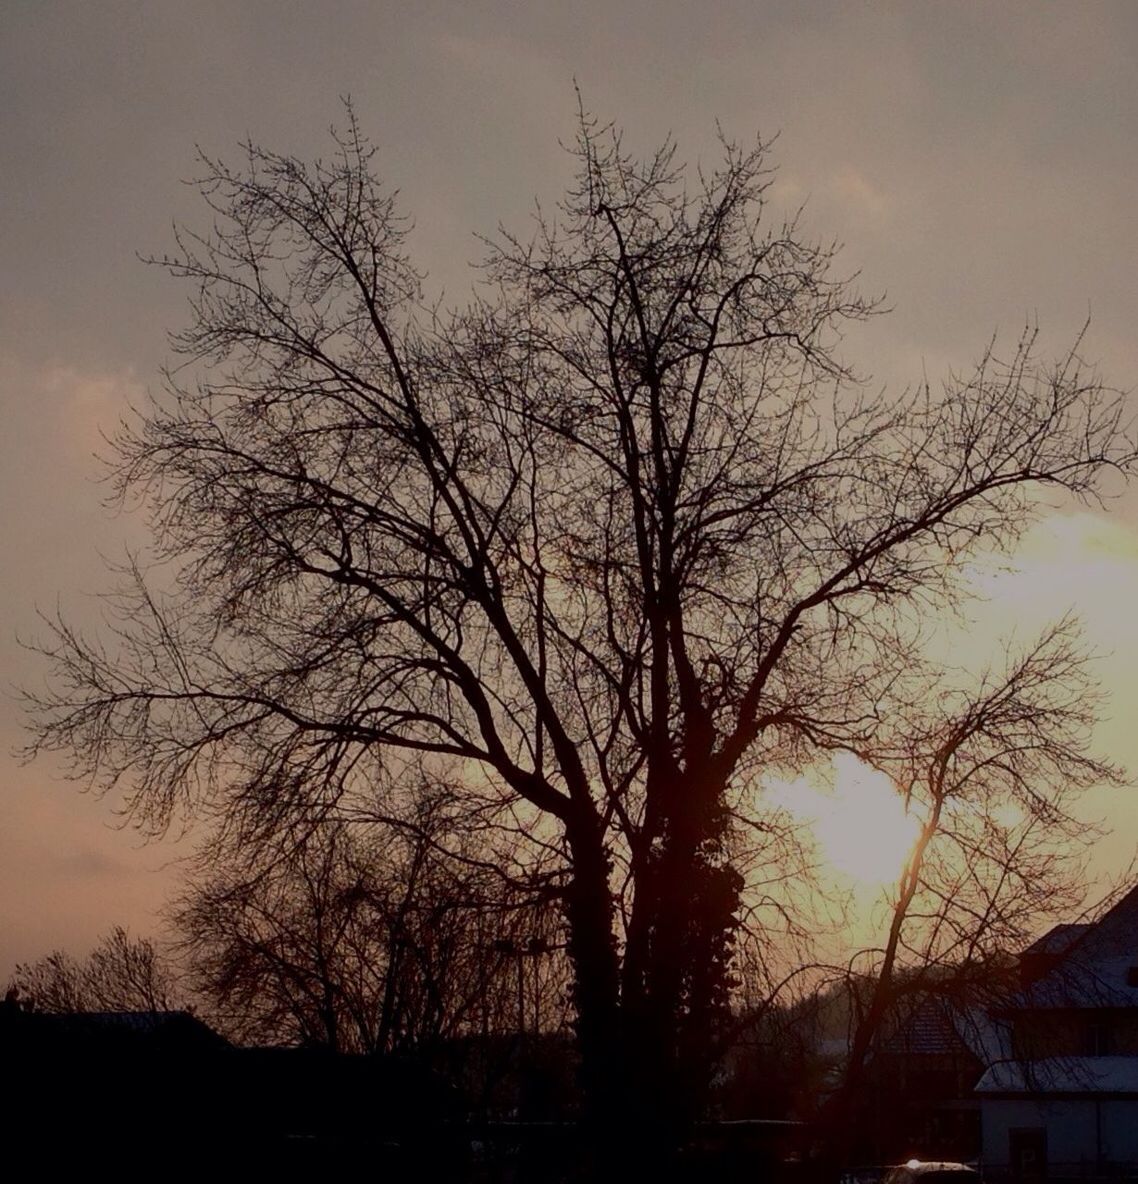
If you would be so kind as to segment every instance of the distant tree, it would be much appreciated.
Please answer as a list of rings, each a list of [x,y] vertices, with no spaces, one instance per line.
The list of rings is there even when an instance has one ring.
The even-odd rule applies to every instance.
[[[670,143],[643,161],[628,155],[616,133],[583,117],[576,146],[577,182],[527,241],[503,233],[488,245],[483,289],[454,314],[422,298],[402,219],[353,120],[330,160],[308,163],[250,145],[242,168],[202,158],[211,229],[181,233],[169,269],[192,285],[192,324],[173,339],[181,360],[166,389],[118,439],[120,493],[150,507],[157,567],[127,572],[114,633],[94,643],[60,620],[44,648],[55,664],[54,691],[38,700],[38,747],[70,752],[77,777],[122,788],[137,820],[160,830],[179,811],[211,811],[255,837],[291,820],[334,812],[413,814],[419,764],[457,786],[464,819],[515,839],[508,857],[538,860],[563,903],[588,1116],[601,1128],[645,1121],[675,1132],[702,1106],[724,1029],[749,870],[764,879],[782,864],[785,837],[761,794],[764,773],[801,771],[826,747],[873,753],[894,710],[931,694],[936,665],[922,658],[922,622],[968,596],[963,562],[980,548],[1011,548],[1035,516],[1040,489],[1093,500],[1105,473],[1134,468],[1123,403],[1072,351],[1053,366],[1040,363],[1032,333],[1005,354],[994,345],[971,373],[894,395],[873,391],[840,358],[841,330],[875,310],[834,267],[835,250],[770,217],[768,149],[724,144],[719,167],[685,175]]]
[[[17,964],[7,988],[8,995],[26,1008],[46,1013],[145,1011],[169,1011],[184,1006],[175,972],[147,938],[131,938],[123,927],[114,927],[84,960],[62,951],[55,951],[33,962]]]
[[[257,851],[251,861],[211,850],[203,868],[171,910],[190,983],[216,1009],[218,1025],[232,1037],[250,1043],[297,1043],[353,1052],[409,1052],[435,1049],[442,1039],[516,1031],[519,1025],[517,951],[537,941],[556,959],[548,907],[514,893],[513,900],[485,872],[439,856],[425,831],[417,834],[331,822],[314,829],[301,844]],[[533,979],[533,1006],[543,1005],[547,1023],[555,1019],[556,1000]]]

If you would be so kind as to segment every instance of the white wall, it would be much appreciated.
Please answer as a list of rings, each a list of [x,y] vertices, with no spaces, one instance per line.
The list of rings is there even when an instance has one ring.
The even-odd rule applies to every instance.
[[[1108,1162],[1138,1164],[1138,1099],[1105,1100],[1101,1104],[1101,1110],[1104,1154]]]
[[[1098,1127],[1096,1131],[1096,1102],[1094,1098],[1059,1100],[1042,1102],[1025,1099],[985,1099],[981,1100],[983,1158],[985,1168],[1006,1169],[1010,1167],[1009,1133],[1012,1129],[1045,1127],[1047,1134],[1047,1160],[1052,1175],[1057,1168],[1092,1173],[1097,1161],[1099,1131],[1104,1164],[1138,1164],[1138,1099],[1103,1100],[1099,1102]]]

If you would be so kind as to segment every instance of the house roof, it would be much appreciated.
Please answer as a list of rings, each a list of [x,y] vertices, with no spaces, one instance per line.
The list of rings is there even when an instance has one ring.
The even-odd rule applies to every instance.
[[[1091,927],[1091,923],[1059,923],[1024,949],[1021,956],[1026,957],[1034,955],[1056,955],[1066,953],[1078,938]]]
[[[177,1028],[188,1030],[192,1027],[204,1026],[186,1011],[116,1011],[112,1012],[79,1012],[60,1016],[60,1020],[74,1027],[82,1027],[92,1030],[107,1030],[128,1031],[140,1035],[152,1035]]]
[[[1007,1023],[992,1016],[986,1006],[975,1006],[953,1011],[953,1024],[960,1037],[979,1061],[984,1064],[991,1064],[1008,1058],[1011,1054],[1011,1033]]]
[[[1012,1003],[1013,1008],[1040,1008],[1138,1007],[1138,977],[1129,972],[1138,966],[1138,887],[1134,887],[1095,923],[1080,926],[1056,927],[1025,951],[1025,955],[1039,954],[1041,943],[1057,944],[1069,939],[1056,964],[1022,990]]]
[[[885,1040],[885,1049],[894,1053],[925,1055],[955,1054],[965,1049],[983,1065],[1008,1056],[1008,1035],[1006,1025],[990,1016],[984,1006],[968,1006],[951,999],[927,999]]]
[[[1029,1062],[1007,1061],[995,1064],[986,1070],[973,1091],[979,1094],[1072,1094],[1121,1093],[1138,1095],[1138,1056],[1106,1056],[1102,1057],[1071,1057],[1051,1058]]]
[[[8,1017],[7,1036],[27,1042],[72,1049],[117,1047],[139,1049],[192,1050],[228,1047],[229,1041],[187,1011],[144,1011],[45,1013],[13,1011]]]
[[[947,1013],[944,1005],[937,1001],[926,1001],[899,1025],[884,1043],[885,1048],[892,1052],[926,1055],[950,1054],[960,1050],[962,1042]]]

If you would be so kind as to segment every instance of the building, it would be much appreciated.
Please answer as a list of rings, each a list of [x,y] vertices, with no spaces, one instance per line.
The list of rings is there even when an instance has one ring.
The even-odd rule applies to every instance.
[[[881,1041],[867,1070],[867,1096],[859,1120],[859,1152],[863,1162],[894,1163],[914,1158],[971,1162],[979,1159],[981,1150],[980,1104],[973,1090],[989,1065],[1007,1056],[1007,1032],[978,1001],[964,998],[964,992],[928,992],[898,1018]]]
[[[339,1054],[317,1048],[237,1048],[188,1012],[36,1013],[0,1003],[0,1062],[6,1074],[5,1146],[12,1161],[26,1163],[50,1178],[99,1166],[130,1178],[166,1174],[229,1178],[322,1176],[364,1166],[371,1174],[388,1175],[410,1162],[423,1163],[423,1178],[449,1178],[462,1133],[453,1092],[426,1067],[392,1057]]]
[[[981,1111],[983,1161],[986,1175],[1030,1184],[1042,1180],[1103,1178],[1138,1179],[1138,890],[1136,886],[1094,924],[1057,926],[1021,955],[1021,987],[998,1012],[1010,1035],[1009,1057],[991,1063],[975,1088]]]

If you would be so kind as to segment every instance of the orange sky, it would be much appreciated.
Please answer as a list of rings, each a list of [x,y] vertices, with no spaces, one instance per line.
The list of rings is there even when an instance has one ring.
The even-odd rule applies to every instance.
[[[5,607],[0,648],[7,683],[35,681],[39,669],[15,644],[58,599],[83,620],[98,616],[86,593],[105,585],[100,558],[140,538],[140,523],[101,511],[93,452],[127,400],[155,384],[167,329],[179,325],[184,292],[134,257],[167,247],[172,216],[193,218],[193,144],[230,154],[246,132],[281,150],[316,152],[348,92],[418,227],[414,241],[423,265],[458,299],[470,279],[462,264],[479,253],[472,233],[504,221],[522,227],[534,195],[554,199],[569,167],[556,142],[573,134],[575,77],[594,110],[624,122],[631,147],[651,148],[670,129],[687,159],[715,157],[715,119],[733,136],[780,132],[775,200],[789,209],[806,200],[805,226],[846,243],[846,264],[896,309],[847,340],[847,355],[890,384],[969,365],[996,328],[1014,338],[1026,319],[1038,317],[1048,346],[1061,351],[1092,312],[1086,351],[1120,387],[1138,377],[1138,220],[1133,213],[1138,181],[1138,8],[1127,1],[1070,5],[961,3],[944,4],[640,0],[559,5],[421,3],[414,6],[339,0],[308,8],[260,0],[133,3],[59,1],[6,5],[0,20],[0,402],[0,601]],[[115,922],[146,933],[170,881],[171,844],[147,847],[114,825],[110,805],[76,795],[49,761],[23,769],[6,755],[21,735],[12,697],[0,704],[0,970],[61,944],[82,951]],[[1110,518],[1063,507],[1032,533],[1011,574],[974,573],[992,598],[972,636],[979,652],[1005,629],[1078,608],[1114,699],[1100,732],[1105,753],[1138,770],[1138,733],[1133,720],[1138,660],[1138,496],[1127,493]],[[1138,835],[1138,794],[1116,792],[1089,807],[1110,817],[1114,832],[1098,851],[1104,872],[1125,865]]]

